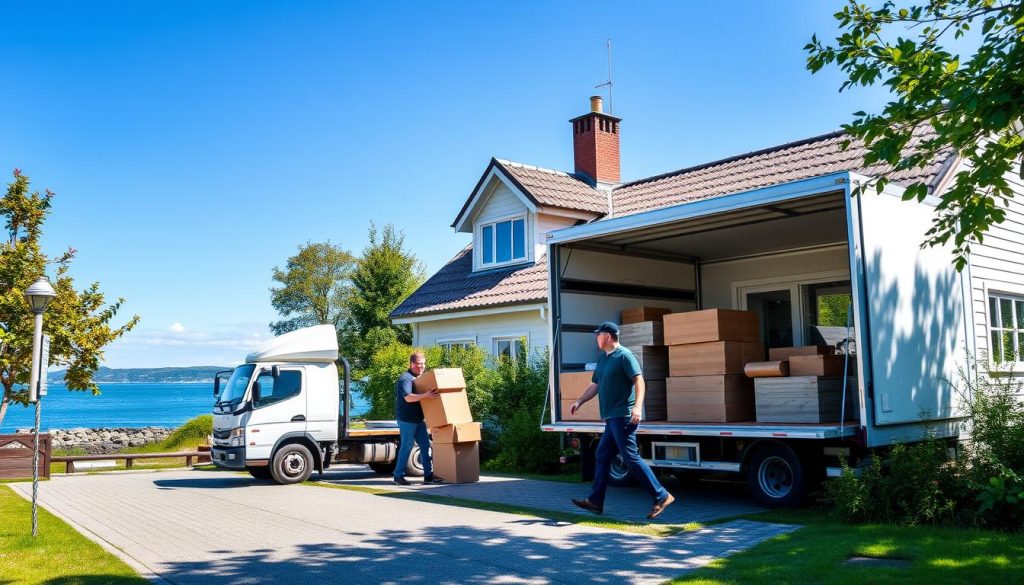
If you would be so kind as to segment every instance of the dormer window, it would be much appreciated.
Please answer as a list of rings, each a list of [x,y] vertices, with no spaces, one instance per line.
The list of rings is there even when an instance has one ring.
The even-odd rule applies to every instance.
[[[523,261],[527,259],[526,231],[526,215],[490,223],[482,224],[480,228],[480,256],[481,265],[485,267],[491,267]]]

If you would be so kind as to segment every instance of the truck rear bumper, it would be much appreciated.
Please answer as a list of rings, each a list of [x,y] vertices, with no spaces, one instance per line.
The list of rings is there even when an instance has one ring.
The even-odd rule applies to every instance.
[[[245,453],[245,447],[226,448],[217,446],[211,448],[211,459],[214,465],[219,468],[231,470],[244,470],[246,466]]]

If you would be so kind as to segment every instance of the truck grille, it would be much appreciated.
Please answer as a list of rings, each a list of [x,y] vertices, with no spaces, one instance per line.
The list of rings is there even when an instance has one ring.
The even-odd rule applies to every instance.
[[[216,439],[220,439],[225,440],[229,439],[230,435],[230,429],[221,430],[213,429],[213,437]]]

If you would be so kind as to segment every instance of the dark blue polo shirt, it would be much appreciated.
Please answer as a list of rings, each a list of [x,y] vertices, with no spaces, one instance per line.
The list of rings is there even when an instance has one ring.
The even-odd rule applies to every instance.
[[[397,421],[416,423],[424,421],[424,417],[421,405],[417,402],[405,402],[405,396],[413,393],[413,382],[415,377],[410,371],[406,370],[398,379],[395,386],[396,402],[396,417]]]
[[[635,402],[635,392],[633,378],[642,373],[638,362],[632,352],[626,348],[621,346],[610,353],[606,353],[599,358],[591,381],[598,384],[598,394],[601,419],[607,419],[613,417],[629,417]]]

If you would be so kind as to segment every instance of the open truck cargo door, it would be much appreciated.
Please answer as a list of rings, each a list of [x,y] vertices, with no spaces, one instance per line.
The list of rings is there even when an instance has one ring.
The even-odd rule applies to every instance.
[[[927,420],[943,420],[959,416],[954,385],[966,363],[966,328],[963,281],[953,265],[950,247],[921,248],[935,212],[932,204],[901,200],[899,189],[890,185],[881,195],[869,187],[865,193],[852,198],[851,234],[855,245],[851,252],[856,278],[855,311],[857,348],[862,357],[861,375],[867,388],[868,409],[873,415],[875,425],[890,425]],[[852,189],[867,179],[854,175]]]

